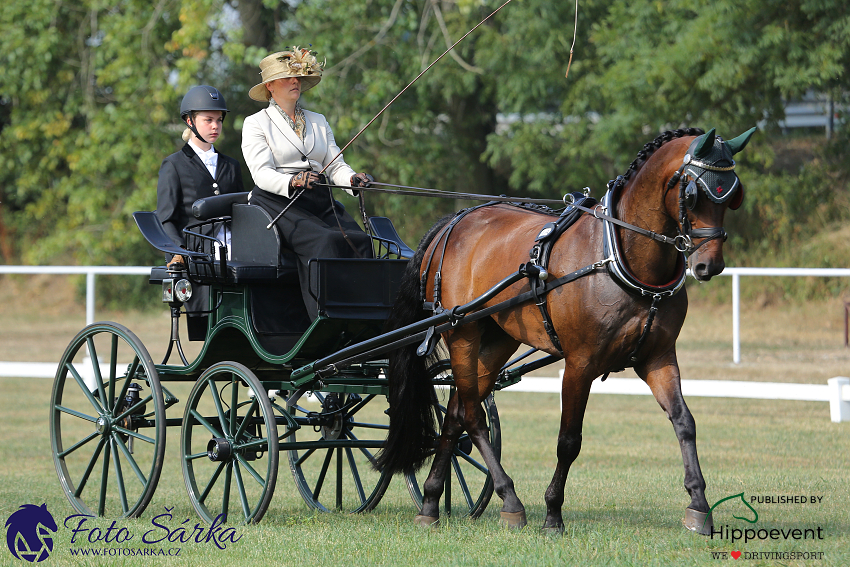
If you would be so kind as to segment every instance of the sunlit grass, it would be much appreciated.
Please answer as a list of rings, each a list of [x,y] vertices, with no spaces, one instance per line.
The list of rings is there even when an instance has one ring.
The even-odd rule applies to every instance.
[[[180,557],[71,558],[69,548],[104,549],[115,545],[71,543],[71,531],[60,529],[50,565],[339,565],[657,565],[712,565],[711,551],[824,551],[824,559],[816,563],[787,561],[782,565],[847,565],[850,524],[846,511],[850,500],[846,475],[850,459],[850,424],[831,424],[826,403],[691,398],[689,404],[697,421],[699,450],[710,503],[742,491],[749,495],[817,494],[825,497],[820,505],[759,506],[760,522],[775,528],[822,526],[826,537],[821,541],[735,544],[691,534],[680,523],[688,498],[682,486],[682,461],[671,425],[651,397],[606,395],[591,397],[585,421],[583,447],[567,481],[564,537],[539,534],[545,512],[543,494],[553,474],[558,420],[557,396],[504,392],[497,395],[503,435],[503,464],[515,482],[528,513],[529,526],[520,533],[503,529],[497,524],[500,502],[496,496],[479,521],[444,517],[438,530],[417,529],[411,524],[415,512],[403,482],[397,477],[375,512],[363,515],[321,514],[309,511],[298,494],[283,458],[275,494],[266,516],[258,526],[235,526],[240,541],[222,550],[209,543],[135,545],[154,549],[180,547]],[[23,503],[45,503],[59,522],[73,513],[59,486],[50,453],[47,419],[51,380],[0,379],[0,410],[3,416],[4,447],[0,450],[0,517],[3,521]],[[174,530],[201,522],[188,502],[177,456],[179,430],[170,429],[162,477],[151,504],[140,519],[116,521],[139,541],[152,529],[151,539],[165,533],[151,523],[156,516],[169,512],[172,518],[156,520]],[[731,510],[718,509],[716,523],[734,523]],[[94,519],[89,525],[106,531],[113,519]],[[172,391],[185,400],[185,385],[176,384]],[[177,418],[182,412],[182,402],[167,415]],[[20,565],[9,553],[6,564]]]

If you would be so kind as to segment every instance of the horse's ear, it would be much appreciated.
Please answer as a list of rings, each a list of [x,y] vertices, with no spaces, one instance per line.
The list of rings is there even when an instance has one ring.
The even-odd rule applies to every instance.
[[[757,128],[753,127],[747,131],[739,136],[731,140],[725,142],[727,146],[730,150],[733,155],[744,149],[748,143],[750,138],[755,132]]]
[[[701,137],[702,138],[697,145],[694,152],[694,157],[701,159],[707,156],[713,148],[715,140],[715,129],[713,128]]]

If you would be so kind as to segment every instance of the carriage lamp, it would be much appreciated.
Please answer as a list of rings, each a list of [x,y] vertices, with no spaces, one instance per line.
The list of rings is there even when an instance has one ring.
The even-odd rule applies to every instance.
[[[174,291],[176,298],[180,301],[184,303],[190,299],[192,295],[192,283],[185,279],[180,279],[175,285]]]
[[[174,301],[174,280],[170,278],[166,278],[162,280],[162,302],[166,303],[170,303]]]

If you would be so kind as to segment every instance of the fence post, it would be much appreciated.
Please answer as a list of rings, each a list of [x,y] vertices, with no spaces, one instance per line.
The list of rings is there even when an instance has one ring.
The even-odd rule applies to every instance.
[[[738,365],[741,361],[740,340],[740,274],[734,273],[732,277],[733,327],[733,362]]]
[[[850,390],[850,378],[844,377],[835,377],[828,379],[829,391],[830,417],[832,422],[850,421],[850,402],[844,394],[844,390]]]
[[[94,322],[95,314],[95,275],[94,271],[88,271],[86,275],[86,325],[90,325]]]

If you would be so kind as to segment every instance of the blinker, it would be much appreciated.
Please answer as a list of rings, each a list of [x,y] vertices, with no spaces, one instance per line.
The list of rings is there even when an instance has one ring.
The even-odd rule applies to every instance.
[[[698,195],[698,189],[695,181],[691,180],[687,185],[684,192],[684,201],[686,206],[689,210],[693,210],[696,206]]]

